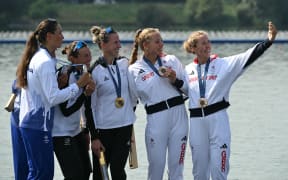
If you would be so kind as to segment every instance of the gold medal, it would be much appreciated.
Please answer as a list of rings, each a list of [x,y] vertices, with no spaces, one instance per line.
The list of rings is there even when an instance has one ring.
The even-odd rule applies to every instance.
[[[159,74],[162,76],[164,76],[164,74],[165,74],[167,70],[166,67],[162,66],[158,69]]]
[[[121,97],[117,97],[115,101],[115,106],[118,108],[122,108],[124,105],[124,99]]]
[[[199,100],[199,104],[201,108],[203,108],[207,106],[208,104],[208,100],[205,98],[200,98]]]

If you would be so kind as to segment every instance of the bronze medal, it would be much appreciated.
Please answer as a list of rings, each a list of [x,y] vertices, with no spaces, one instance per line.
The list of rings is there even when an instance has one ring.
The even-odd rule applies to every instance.
[[[208,104],[208,100],[205,98],[200,98],[199,100],[199,104],[201,108],[203,108],[207,106]]]
[[[159,74],[162,76],[164,76],[164,74],[165,74],[167,70],[166,67],[162,66],[158,69]]]
[[[124,105],[124,99],[121,97],[117,97],[119,98],[116,98],[115,102],[115,106],[118,108],[122,108]]]

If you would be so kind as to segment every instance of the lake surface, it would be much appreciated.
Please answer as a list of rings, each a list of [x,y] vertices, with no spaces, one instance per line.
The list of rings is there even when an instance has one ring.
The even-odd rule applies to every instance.
[[[228,111],[230,116],[230,121],[232,136],[230,167],[229,180],[288,180],[288,142],[287,138],[288,118],[288,108],[287,104],[288,98],[288,80],[288,44],[274,44],[271,48],[252,65],[235,83],[231,90],[230,99],[231,106]],[[12,160],[12,155],[9,113],[4,110],[4,107],[11,94],[11,83],[15,76],[15,71],[20,57],[23,51],[24,44],[0,44],[0,82],[1,86],[0,95],[0,115],[1,119],[0,128],[0,180],[7,180],[14,179]],[[146,120],[142,105],[137,110],[137,120],[135,126],[139,168],[131,170],[127,167],[127,171],[128,179],[135,180],[143,180],[147,179],[147,169],[148,165],[146,155],[144,139],[144,132]],[[213,44],[212,52],[217,53],[220,57],[240,53],[253,46],[253,44]],[[189,63],[193,57],[193,55],[185,53],[180,44],[165,44],[165,52],[176,55],[184,65]],[[193,179],[192,172],[192,164],[190,148],[187,148],[185,162],[184,179]],[[129,57],[132,44],[122,44],[121,54]],[[57,161],[55,160],[56,166],[54,180],[63,179]],[[94,61],[99,55],[99,49],[94,45],[90,44]],[[58,50],[58,57],[64,59],[64,56],[60,55]],[[167,171],[164,179],[167,179]]]

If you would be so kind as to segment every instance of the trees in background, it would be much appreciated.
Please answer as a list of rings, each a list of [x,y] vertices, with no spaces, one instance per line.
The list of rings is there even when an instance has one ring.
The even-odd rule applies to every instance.
[[[36,19],[40,17],[45,17],[56,18],[58,14],[57,9],[57,0],[38,0],[36,1],[30,5],[28,13],[28,16],[33,19]]]
[[[236,14],[237,21],[237,25],[240,29],[243,28],[249,27],[254,25],[257,19],[256,16],[257,7],[256,6],[255,1],[248,1],[250,2],[240,1],[236,8],[237,9]],[[262,23],[261,28],[263,25]]]
[[[33,23],[33,18],[42,17],[55,17],[57,16],[57,12],[55,10],[55,4],[58,0],[1,0],[0,11],[0,28],[3,29],[8,30],[13,29],[26,29],[29,23]]]
[[[288,2],[287,0],[252,0],[256,2],[255,3],[257,11],[256,13],[257,17],[262,17],[261,19],[266,21],[271,20],[280,28],[283,29],[288,29],[288,18],[287,14]]]
[[[128,3],[126,2],[131,3],[143,3],[156,2],[171,3],[185,3],[186,0],[114,0],[118,3],[124,3],[122,2]]]
[[[117,25],[122,25],[122,27],[129,29],[130,26],[151,26],[171,29],[179,27],[193,28],[198,26],[202,28],[211,29],[255,29],[263,27],[263,22],[272,21],[276,24],[279,29],[288,29],[288,19],[286,15],[288,4],[288,0],[200,0],[177,0],[177,12],[172,12],[176,9],[164,5],[175,3],[175,0],[112,0],[116,3],[105,6],[105,13],[107,17],[109,16],[108,22],[113,22],[117,21]],[[103,7],[102,5],[94,5],[94,9],[89,12],[84,12],[88,9],[83,9],[83,13],[87,15],[83,18],[80,13],[77,18],[71,18],[71,16],[63,15],[62,11],[68,6],[72,6],[78,10],[82,7],[88,7],[80,4],[94,3],[95,0],[1,0],[0,5],[0,29],[19,29],[24,28],[35,21],[46,17],[57,18],[61,15],[61,18],[70,17],[69,22],[74,23],[74,19],[78,19],[78,24],[80,19],[84,20],[86,24],[90,22],[87,14],[91,14],[92,18],[96,18],[93,13]],[[127,19],[120,20],[116,17],[117,20],[113,20],[114,15],[118,13],[112,7],[109,13],[109,6],[117,7],[120,4],[130,5],[134,9],[130,12],[134,20],[127,23]],[[65,4],[62,9],[58,7],[60,2]],[[184,8],[179,10],[179,5]],[[74,16],[74,11],[69,12]],[[102,18],[102,22],[106,20]]]
[[[197,25],[216,28],[220,26],[227,28],[232,27],[237,27],[241,29],[246,29],[250,27],[256,28],[263,27],[263,22],[272,21],[276,24],[279,29],[288,29],[288,19],[286,14],[288,5],[288,0],[186,0],[185,7],[185,13],[188,18],[188,23],[192,24]]]
[[[224,7],[223,4],[223,0],[187,0],[185,5],[185,9],[184,12],[188,19],[188,23],[191,25],[211,27],[221,27],[225,26],[224,22],[222,21],[225,16],[223,12]]]
[[[146,6],[139,9],[139,10],[136,17],[138,23],[141,28],[148,27],[167,28],[167,27],[172,25],[173,27],[174,22],[173,17],[165,11],[166,10],[156,5],[155,5],[150,4]],[[148,12],[150,13],[147,13]]]
[[[23,14],[27,13],[27,10],[33,0],[1,0],[0,5],[0,28],[4,28],[7,27],[8,24],[13,27],[17,21],[19,21],[20,18],[19,17],[23,16]]]

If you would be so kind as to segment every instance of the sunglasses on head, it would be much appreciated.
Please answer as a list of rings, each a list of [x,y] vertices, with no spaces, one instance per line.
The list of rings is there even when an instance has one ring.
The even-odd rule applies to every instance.
[[[73,49],[73,52],[75,52],[83,47],[87,46],[87,44],[83,41],[78,41]]]
[[[52,18],[51,18],[46,19],[50,22],[57,22],[57,20]]]
[[[105,33],[109,34],[114,32],[113,28],[112,27],[108,27],[105,29]]]

